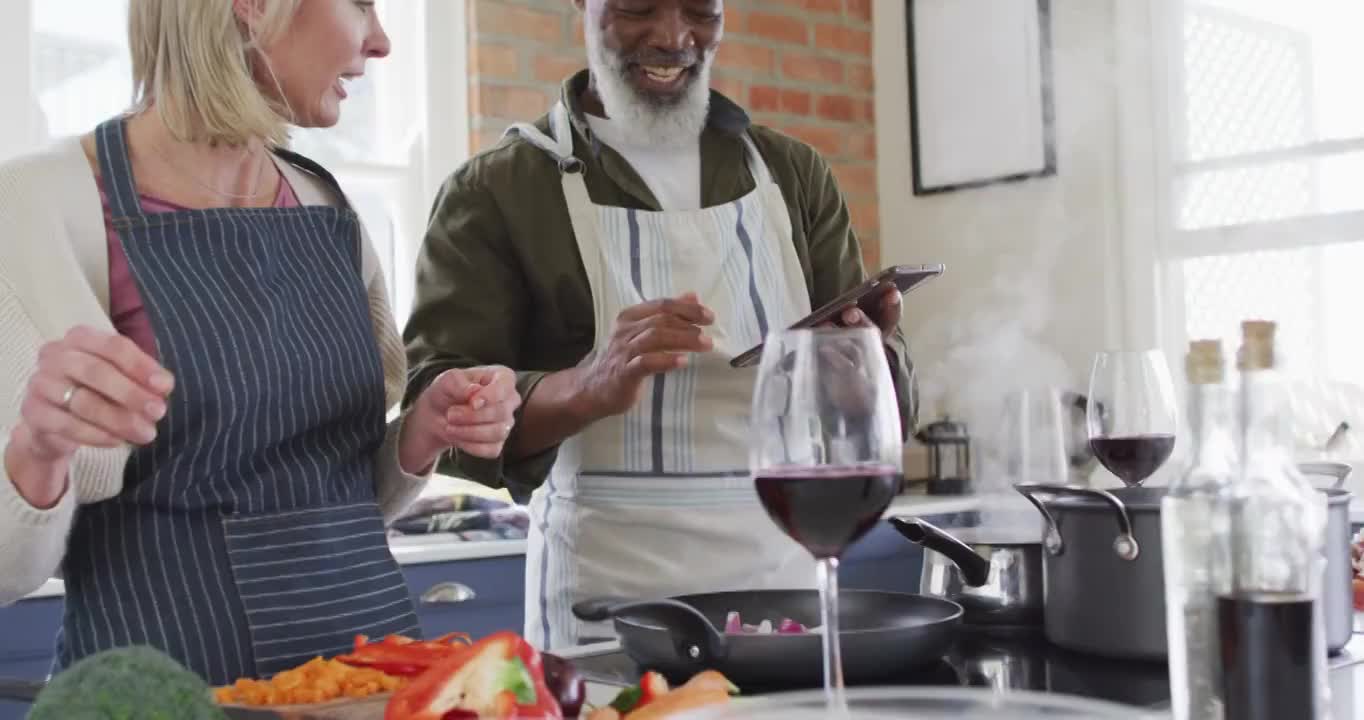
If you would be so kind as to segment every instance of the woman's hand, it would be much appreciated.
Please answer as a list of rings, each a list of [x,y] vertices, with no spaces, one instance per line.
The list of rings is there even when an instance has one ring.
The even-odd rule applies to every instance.
[[[500,365],[465,369],[452,369],[443,373],[421,394],[404,422],[400,439],[400,462],[404,471],[413,474],[425,474],[446,449],[452,447],[478,457],[492,459],[500,456],[514,423],[514,414],[522,401],[515,387],[515,372]]]
[[[166,400],[174,385],[173,376],[126,337],[107,331],[81,326],[71,329],[62,339],[46,343],[40,348],[37,367],[27,386],[21,403],[19,420],[14,427],[4,454],[7,473],[25,499],[38,508],[55,506],[65,492],[69,460],[80,447],[112,448],[124,444],[147,445],[156,438],[156,424],[167,412]]]

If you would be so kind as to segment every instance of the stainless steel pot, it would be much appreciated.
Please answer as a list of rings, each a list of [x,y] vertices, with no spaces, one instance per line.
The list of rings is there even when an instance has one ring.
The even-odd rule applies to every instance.
[[[1037,625],[1043,621],[1043,567],[1040,534],[984,528],[954,529],[951,534],[921,519],[890,518],[890,522],[902,535],[925,548],[920,593],[954,601],[964,608],[963,623],[970,625],[1008,626]]]
[[[1026,484],[1015,488],[1033,503],[1047,521],[1044,536],[1044,627],[1049,642],[1076,651],[1123,658],[1161,660],[1167,656],[1160,518],[1160,504],[1165,488],[1130,487],[1108,491],[1079,487]],[[1324,588],[1327,647],[1332,654],[1340,651],[1351,637],[1353,621],[1349,532],[1349,492],[1334,488],[1323,490],[1329,497],[1326,582]]]

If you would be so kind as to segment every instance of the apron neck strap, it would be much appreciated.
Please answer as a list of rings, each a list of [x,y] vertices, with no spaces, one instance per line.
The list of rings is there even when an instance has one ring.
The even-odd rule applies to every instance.
[[[555,159],[563,175],[579,174],[583,165],[573,154],[573,141],[571,125],[566,108],[560,101],[554,107],[549,115],[550,135],[546,135],[533,125],[526,123],[516,123],[507,128],[503,137],[516,134]]]
[[[95,139],[102,183],[109,205],[112,217],[139,217],[143,214],[135,184],[127,149],[125,119],[120,116],[105,121],[97,127]]]
[[[562,158],[571,157],[573,148],[573,137],[571,121],[567,108],[561,100],[555,104],[550,115],[550,130],[556,145],[557,154]]]
[[[530,125],[520,124],[509,127],[506,134],[516,133],[537,147],[559,160],[560,169],[566,173],[574,173],[575,166],[580,168],[581,164],[573,155],[573,130],[568,110],[563,101],[558,101],[549,114],[550,135],[546,136]],[[773,181],[768,167],[748,132],[744,131],[741,136],[749,169],[757,186],[761,187]]]
[[[741,135],[746,151],[749,169],[758,188],[773,182],[770,171],[747,130],[744,130]]]
[[[311,159],[292,151],[282,148],[273,148],[271,152],[281,161],[278,166],[283,176],[296,186],[294,180],[298,171],[309,174],[320,180],[322,185],[333,194],[332,202],[328,203],[344,208],[352,208],[351,204],[339,181],[324,167]]]

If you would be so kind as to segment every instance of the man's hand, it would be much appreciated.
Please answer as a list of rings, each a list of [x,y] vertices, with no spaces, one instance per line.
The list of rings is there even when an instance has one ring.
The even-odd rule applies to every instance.
[[[453,446],[474,456],[491,459],[499,457],[513,426],[515,412],[522,402],[515,385],[515,374],[508,368],[497,366],[451,369],[438,376],[419,397],[404,421],[399,442],[400,463],[405,472],[420,474],[427,472],[442,452]]]
[[[878,304],[879,316],[875,318],[870,318],[859,308],[854,306],[844,310],[840,317],[841,325],[847,327],[878,327],[884,339],[889,339],[899,326],[902,314],[902,304],[900,292],[893,285],[887,287],[881,296]]]
[[[702,305],[694,292],[676,298],[653,300],[620,311],[611,332],[609,342],[582,371],[579,398],[585,416],[593,420],[626,412],[638,402],[644,380],[652,375],[669,372],[686,366],[689,353],[706,352],[712,348],[712,342],[702,329],[714,322],[714,313]]]
[[[875,388],[867,386],[853,348],[843,348],[827,347],[821,357],[821,375],[832,400],[845,411],[855,413],[867,411],[873,401]],[[848,307],[839,315],[837,320],[824,323],[821,327],[869,327],[879,329],[883,342],[889,341],[898,328],[902,313],[901,293],[895,286],[889,284],[878,299],[879,317],[873,320],[857,306]]]

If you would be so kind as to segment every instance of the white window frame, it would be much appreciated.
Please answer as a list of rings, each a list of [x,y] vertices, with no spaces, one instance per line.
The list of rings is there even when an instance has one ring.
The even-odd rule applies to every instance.
[[[1169,32],[1159,26],[1174,22],[1165,0],[1145,2],[1115,2],[1119,141],[1121,235],[1123,239],[1117,261],[1121,271],[1113,275],[1122,279],[1122,344],[1130,348],[1170,347],[1173,336],[1183,332],[1183,323],[1164,316],[1166,303],[1159,301],[1170,292],[1168,274],[1161,271],[1169,230],[1173,225],[1172,198],[1173,181],[1170,164],[1162,159],[1171,157],[1169,118],[1165,100],[1168,90],[1167,66]]]

